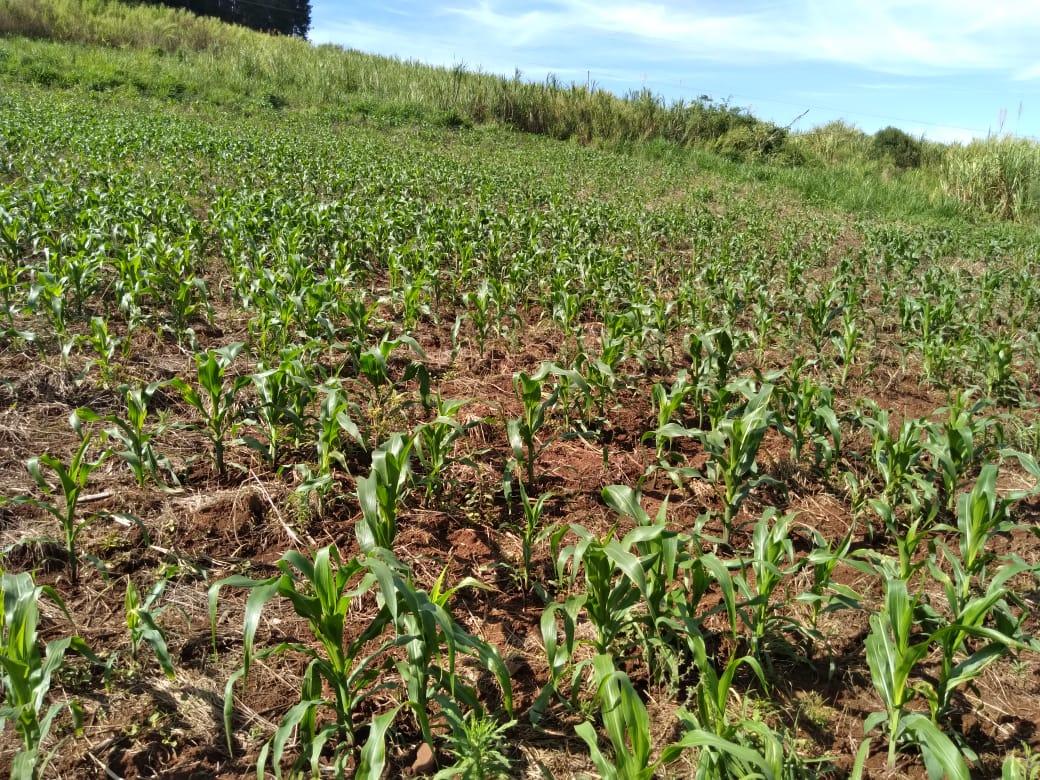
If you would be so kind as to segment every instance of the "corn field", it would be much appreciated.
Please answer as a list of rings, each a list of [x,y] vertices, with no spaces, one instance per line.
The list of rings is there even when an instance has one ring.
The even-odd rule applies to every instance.
[[[0,587],[0,768],[14,777],[454,777],[751,778],[1037,778],[1040,446],[1040,285],[1036,236],[1027,226],[957,220],[903,223],[811,207],[781,188],[733,181],[675,159],[658,161],[488,129],[331,122],[323,114],[242,114],[154,99],[7,82],[0,98]]]

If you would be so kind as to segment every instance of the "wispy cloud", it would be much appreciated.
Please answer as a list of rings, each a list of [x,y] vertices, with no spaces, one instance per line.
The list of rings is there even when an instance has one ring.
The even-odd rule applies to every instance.
[[[575,36],[605,36],[657,44],[671,56],[728,63],[768,62],[775,59],[829,62],[896,74],[946,73],[978,69],[1018,71],[1035,59],[1035,48],[1040,29],[1040,4],[1034,0],[996,0],[982,7],[974,0],[803,0],[788,3],[756,2],[739,4],[666,0],[621,3],[617,0],[551,0],[522,6],[507,0],[481,0],[449,6],[448,11],[509,46],[574,40]]]
[[[1024,68],[1014,74],[1014,79],[1020,81],[1027,81],[1040,79],[1040,63],[1035,64]]]

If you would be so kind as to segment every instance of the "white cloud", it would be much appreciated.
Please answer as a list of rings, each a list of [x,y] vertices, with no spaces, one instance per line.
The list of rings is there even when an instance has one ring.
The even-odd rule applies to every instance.
[[[479,0],[447,9],[506,46],[559,43],[579,37],[601,35],[653,43],[660,47],[659,55],[732,63],[802,60],[845,64],[887,73],[915,75],[981,70],[1000,70],[1030,74],[1022,78],[1036,78],[1035,48],[1040,32],[1040,3],[1035,0],[991,0],[983,9],[976,0],[800,0],[787,3],[745,3],[742,11],[715,3],[660,0],[625,2],[618,0],[552,0],[534,8],[496,0]]]
[[[1021,81],[1040,79],[1040,62],[1031,66],[1028,66],[1020,70],[1014,74],[1014,79]]]
[[[938,125],[908,125],[902,128],[912,136],[922,136],[932,141],[943,143],[957,143],[966,144],[975,139],[987,135],[980,132],[963,128]]]

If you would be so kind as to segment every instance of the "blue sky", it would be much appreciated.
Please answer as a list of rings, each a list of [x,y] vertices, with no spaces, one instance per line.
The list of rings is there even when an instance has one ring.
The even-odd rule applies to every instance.
[[[807,108],[810,112],[795,127],[804,129],[840,117],[870,132],[889,124],[941,141],[961,141],[1000,130],[1040,138],[1040,0],[675,0],[632,2],[605,0],[313,0],[312,40],[441,65],[465,64],[470,69],[510,75],[518,68],[527,79],[541,80],[550,72],[565,81],[592,82],[618,93],[644,86],[669,98],[693,98],[705,94],[750,109],[754,114],[786,125]]]

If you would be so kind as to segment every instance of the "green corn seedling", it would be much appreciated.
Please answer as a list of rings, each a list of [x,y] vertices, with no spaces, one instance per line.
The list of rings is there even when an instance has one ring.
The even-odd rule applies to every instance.
[[[556,530],[556,524],[546,524],[543,520],[543,515],[546,502],[552,498],[552,493],[544,493],[535,500],[531,500],[522,481],[518,486],[523,519],[520,529],[522,559],[521,563],[520,578],[521,584],[525,591],[529,589],[531,585],[533,555],[535,546],[551,536]]]
[[[640,494],[627,486],[613,485],[602,489],[603,501],[618,513],[635,521],[636,526],[620,543],[622,549],[631,551],[638,556],[646,580],[641,602],[645,612],[634,612],[637,622],[636,639],[640,642],[642,654],[651,675],[663,681],[679,679],[684,661],[692,657],[691,637],[700,634],[703,619],[717,611],[725,610],[730,616],[730,625],[736,629],[736,611],[733,582],[724,564],[712,555],[692,553],[698,546],[697,538],[706,516],[700,519],[689,537],[670,530],[667,526],[668,501],[662,502],[656,516],[652,519],[642,507]],[[719,584],[721,603],[712,610],[702,612],[697,608],[714,580]]]
[[[122,445],[124,449],[116,451],[116,455],[129,466],[139,486],[144,486],[149,478],[158,482],[160,473],[165,471],[176,484],[173,468],[168,459],[155,451],[153,441],[163,430],[161,426],[156,431],[149,431],[147,424],[150,403],[164,383],[154,382],[144,386],[124,388],[124,397],[126,408],[125,419],[115,414],[105,418],[115,426],[107,430],[108,436]]]
[[[395,433],[389,440],[374,451],[372,458],[372,467],[368,477],[357,479],[357,493],[363,516],[357,524],[356,533],[362,550],[367,551],[377,547],[392,550],[397,531],[397,515],[398,507],[408,488],[411,476],[410,458],[414,439]]]
[[[589,748],[590,756],[603,780],[651,780],[664,763],[663,758],[652,762],[653,740],[647,710],[627,675],[615,669],[613,658],[605,653],[593,658],[594,679],[604,727],[612,749],[609,758],[600,750],[596,730],[590,722],[584,722],[575,727],[576,732]],[[665,756],[671,763],[679,757],[682,749],[671,745]]]
[[[911,677],[916,668],[930,652],[932,644],[928,637],[916,642],[912,641],[915,614],[919,605],[919,598],[909,596],[905,580],[888,575],[885,582],[885,600],[881,611],[870,616],[871,631],[866,640],[867,660],[874,686],[886,707],[885,711],[872,714],[864,723],[864,730],[867,734],[880,725],[885,724],[888,737],[888,766],[894,768],[898,742],[902,739],[909,739],[920,745],[931,779],[946,777],[968,780],[970,775],[959,748],[925,716],[908,710],[907,706],[916,693]]]
[[[954,509],[958,490],[963,477],[982,457],[981,439],[994,424],[993,418],[977,416],[986,407],[986,401],[978,401],[972,404],[969,394],[963,393],[956,398],[947,411],[947,418],[943,423],[928,425],[926,447],[934,463],[933,467],[940,477],[948,511]]]
[[[813,576],[812,584],[809,590],[796,597],[797,601],[810,604],[810,630],[815,631],[821,614],[837,609],[858,609],[861,602],[861,596],[849,586],[834,581],[833,574],[838,565],[849,558],[853,540],[853,528],[850,528],[845,536],[833,545],[815,528],[811,529],[815,548],[807,555],[806,562],[811,568]]]
[[[331,487],[333,478],[333,467],[337,465],[344,470],[348,469],[347,457],[344,451],[346,443],[345,435],[361,447],[365,447],[365,440],[350,414],[355,408],[350,402],[338,382],[331,380],[317,388],[324,396],[315,423],[316,468],[313,472],[305,463],[297,468],[302,472],[303,481],[297,491],[303,493],[317,492],[319,498],[323,498]]]
[[[888,412],[875,407],[873,415],[861,415],[859,421],[870,430],[872,437],[871,457],[873,465],[882,482],[882,498],[895,508],[907,500],[918,500],[918,492],[927,491],[929,487],[919,469],[923,457],[926,451],[923,436],[926,429],[920,420],[905,420],[895,434],[891,432]]]
[[[226,473],[224,456],[227,436],[234,431],[238,424],[238,393],[249,382],[249,378],[244,376],[228,380],[226,373],[231,364],[242,351],[244,344],[234,343],[217,350],[209,350],[195,357],[198,387],[194,387],[179,379],[170,382],[181,394],[184,400],[202,416],[204,429],[210,442],[215,470],[220,477],[224,477]]]
[[[611,535],[601,540],[579,525],[571,525],[570,530],[577,537],[577,541],[563,550],[560,555],[567,561],[572,583],[576,585],[580,576],[584,582],[581,591],[569,600],[583,609],[595,630],[596,637],[593,644],[598,653],[607,653],[615,649],[615,643],[637,620],[635,611],[647,589],[645,574],[640,559]]]
[[[220,590],[227,586],[249,589],[244,626],[244,663],[228,680],[225,696],[224,719],[229,751],[231,751],[234,684],[247,676],[254,662],[291,652],[308,659],[302,681],[300,702],[290,709],[258,757],[257,768],[262,775],[269,760],[277,777],[281,777],[282,760],[289,738],[295,729],[300,747],[295,767],[300,769],[309,763],[312,774],[317,775],[322,752],[327,744],[333,749],[333,762],[341,774],[351,753],[360,761],[357,710],[368,698],[383,687],[380,681],[385,665],[384,653],[393,645],[393,640],[382,636],[394,617],[386,606],[351,640],[343,633],[351,604],[370,590],[377,576],[391,579],[389,572],[373,566],[375,559],[351,559],[343,562],[335,548],[323,547],[310,559],[294,551],[286,553],[278,563],[281,574],[265,580],[254,580],[237,575],[217,581],[209,588],[209,610],[215,644],[217,607]],[[277,596],[289,601],[297,615],[306,620],[315,642],[285,642],[256,651],[255,638],[264,606]],[[386,725],[374,722],[370,731],[371,755],[379,759]],[[381,773],[384,758],[368,762],[375,778]],[[318,716],[322,710],[331,710],[332,722],[322,721]],[[325,698],[326,685],[333,698]]]
[[[298,440],[302,435],[307,423],[307,408],[317,394],[317,390],[303,361],[302,350],[283,351],[282,360],[274,367],[260,370],[249,377],[256,392],[257,401],[252,414],[263,427],[267,442],[260,442],[251,437],[244,437],[245,443],[261,452],[267,461],[276,466],[280,461],[283,432],[286,428],[291,429],[294,440]]]
[[[841,368],[841,382],[842,386],[847,384],[850,371],[854,364],[861,349],[862,331],[859,327],[854,316],[850,312],[845,312],[842,317],[842,329],[839,336],[832,337],[831,341],[834,346]]]
[[[372,386],[375,393],[377,403],[383,403],[385,393],[393,384],[389,371],[389,359],[395,350],[403,346],[407,347],[420,358],[425,358],[425,354],[417,342],[411,337],[404,334],[394,339],[384,336],[378,344],[361,353],[358,357],[358,371]]]
[[[678,714],[686,732],[681,742],[700,749],[695,777],[699,780],[713,778],[772,777],[799,776],[783,770],[793,757],[792,753],[769,728],[753,717],[733,719],[731,700],[737,698],[733,680],[741,667],[746,667],[761,686],[766,689],[766,677],[754,656],[730,656],[720,675],[708,658],[703,638],[696,636],[693,640],[695,666],[699,673],[694,709],[690,711],[681,710]]]
[[[673,439],[692,436],[695,432],[674,421],[679,415],[684,404],[696,389],[688,381],[688,374],[681,370],[671,388],[667,389],[661,383],[655,384],[652,390],[652,398],[657,418],[657,428],[642,435],[643,440],[654,440],[657,467],[666,470],[677,482],[680,478],[694,476],[692,469],[678,469],[674,463],[669,461],[667,451],[669,444]]]
[[[937,722],[948,714],[953,693],[961,686],[970,685],[992,663],[1013,649],[1024,650],[1032,648],[1021,639],[1024,614],[1016,619],[1006,601],[1013,595],[1006,584],[1013,577],[1030,569],[1023,561],[1010,562],[1001,568],[978,596],[972,593],[972,576],[962,568],[958,556],[943,545],[942,553],[950,569],[950,575],[933,561],[929,563],[929,570],[935,580],[943,585],[948,620],[932,610],[930,617],[940,627],[929,637],[938,648],[941,658],[935,685],[921,685],[921,692],[928,701],[933,721]],[[986,622],[995,623],[995,627],[986,626]],[[1032,649],[1040,649],[1037,643]]]
[[[425,490],[425,497],[427,502],[442,491],[446,470],[454,463],[467,463],[468,459],[454,457],[456,444],[465,436],[466,432],[479,424],[479,419],[462,424],[458,419],[458,413],[467,401],[438,399],[436,403],[437,414],[434,419],[419,426],[415,436],[415,450],[423,472],[422,480]]]
[[[90,333],[89,340],[97,357],[95,363],[99,370],[102,384],[106,386],[111,384],[115,375],[115,359],[121,347],[121,340],[111,335],[108,328],[107,321],[102,317],[95,316],[90,319]]]
[[[791,442],[791,456],[793,461],[800,462],[806,445],[811,443],[814,447],[816,468],[828,467],[834,462],[841,447],[842,438],[840,425],[834,410],[833,393],[830,388],[819,385],[808,378],[798,378],[799,366],[792,368],[792,379],[776,387],[773,396],[777,409],[779,429]]]
[[[155,606],[164,593],[168,580],[164,575],[153,586],[143,600],[133,582],[128,577],[124,603],[124,611],[131,642],[131,653],[136,659],[142,642],[146,642],[152,649],[164,673],[170,680],[176,676],[172,658],[168,648],[165,634],[156,621],[163,609]]]
[[[733,526],[733,522],[743,502],[755,488],[773,480],[760,472],[756,459],[759,447],[772,421],[772,414],[769,409],[769,401],[772,391],[771,385],[764,385],[759,392],[750,398],[742,414],[722,419],[716,428],[706,433],[701,433],[700,438],[709,455],[708,477],[716,482],[722,482],[723,492],[723,542],[727,543]]]
[[[427,744],[435,743],[431,705],[436,702],[442,710],[463,708],[483,714],[474,689],[460,677],[455,665],[459,657],[470,656],[493,675],[500,689],[502,706],[512,716],[512,696],[508,673],[495,649],[461,629],[442,606],[412,585],[406,568],[384,549],[344,562],[335,548],[324,547],[311,559],[293,551],[285,554],[279,563],[280,575],[261,581],[234,575],[214,583],[209,590],[209,611],[215,637],[219,590],[227,586],[249,589],[244,626],[244,665],[227,680],[224,715],[230,750],[234,686],[257,661],[291,652],[308,660],[302,681],[300,702],[290,709],[257,758],[258,773],[270,764],[279,778],[290,737],[295,730],[298,746],[293,772],[308,768],[316,776],[326,750],[331,756],[335,773],[343,774],[352,757],[359,777],[377,779],[385,766],[385,734],[404,705],[412,712]],[[297,615],[307,621],[314,642],[288,641],[256,651],[256,634],[264,606],[277,596],[289,601]],[[382,699],[387,692],[403,694],[404,701],[374,717],[368,724],[368,736],[363,746],[359,711],[370,699]],[[359,632],[345,632],[352,605],[364,597],[375,597],[377,613]],[[393,682],[393,667],[400,682]]]
[[[69,576],[73,583],[79,583],[79,558],[77,548],[78,539],[84,530],[95,521],[98,515],[91,513],[84,514],[79,511],[80,496],[89,483],[90,475],[102,465],[110,454],[109,450],[103,450],[93,461],[87,456],[96,436],[84,423],[83,415],[75,412],[70,416],[70,425],[79,437],[78,446],[68,461],[64,461],[49,453],[26,461],[26,468],[41,492],[49,498],[40,500],[28,499],[24,501],[45,510],[57,520],[62,528]],[[51,486],[44,474],[45,467],[58,479],[57,489]]]
[[[48,598],[67,614],[64,603],[53,587],[36,585],[29,573],[0,573],[0,592],[4,604],[0,626],[0,675],[4,696],[0,712],[0,734],[5,734],[9,722],[22,742],[10,765],[11,780],[35,780],[43,775],[50,756],[41,756],[40,751],[52,728],[55,718],[66,708],[70,709],[78,726],[78,705],[67,700],[61,700],[44,709],[53,676],[61,669],[67,651],[73,650],[89,657],[94,657],[81,638],[74,636],[57,639],[47,643],[42,652],[38,638],[39,606],[42,598]]]
[[[741,575],[734,578],[735,585],[746,601],[739,608],[744,623],[750,630],[748,641],[752,655],[770,661],[766,651],[776,636],[779,626],[801,628],[797,624],[780,618],[775,612],[774,593],[784,579],[790,577],[800,569],[800,564],[795,563],[793,543],[789,533],[793,515],[779,515],[770,507],[756,523],[752,536],[752,556],[745,564],[745,569],[750,570],[752,577]]]
[[[968,577],[980,576],[993,556],[987,548],[993,536],[1009,532],[1015,525],[1008,514],[1014,498],[1000,496],[996,486],[998,470],[994,464],[987,464],[982,469],[971,491],[960,496],[957,505],[957,521],[956,528],[945,527],[945,530],[955,531],[958,537],[959,553],[959,563]]]
[[[501,691],[504,709],[509,716],[513,715],[511,687],[507,670],[494,648],[461,629],[442,606],[432,600],[430,594],[416,589],[399,575],[394,575],[393,590],[389,590],[385,577],[379,577],[383,600],[391,613],[398,638],[397,643],[404,645],[405,657],[397,660],[395,665],[407,693],[407,703],[427,744],[432,744],[434,736],[430,704],[436,701],[444,710],[456,708],[460,704],[474,712],[483,712],[474,689],[462,680],[455,669],[456,657],[461,654],[471,656],[493,676]],[[441,664],[442,657],[448,661],[446,666]]]
[[[546,421],[546,415],[557,403],[563,386],[558,383],[546,396],[545,389],[549,377],[565,376],[580,389],[586,387],[583,379],[575,371],[562,369],[552,363],[543,363],[535,374],[531,375],[521,371],[514,375],[514,387],[522,405],[521,418],[507,420],[507,435],[515,462],[524,464],[527,483],[533,485],[535,477],[535,464],[540,453],[548,446],[548,442],[540,443],[537,438]]]

